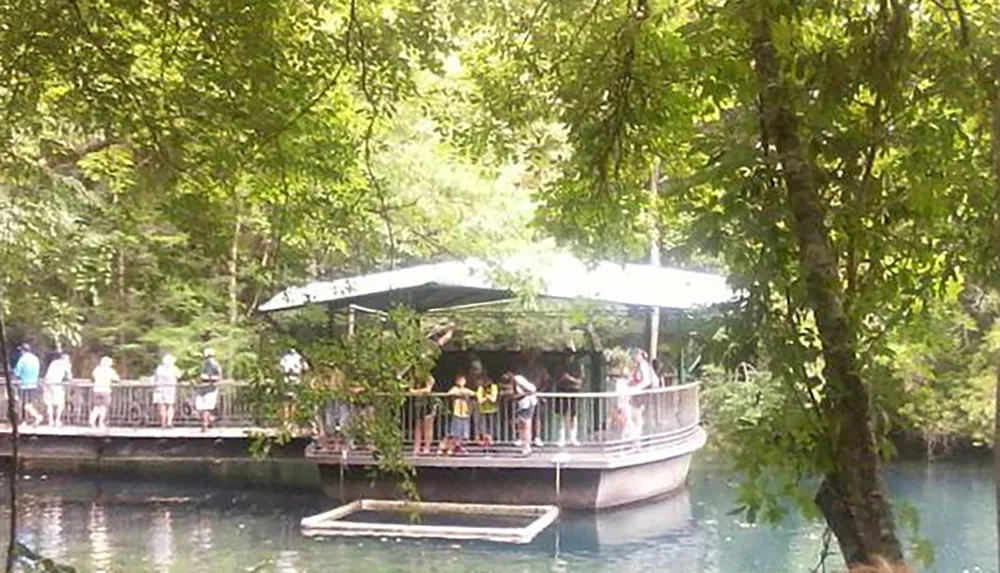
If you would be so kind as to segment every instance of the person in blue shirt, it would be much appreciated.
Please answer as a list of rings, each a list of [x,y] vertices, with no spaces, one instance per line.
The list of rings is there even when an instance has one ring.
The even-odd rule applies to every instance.
[[[38,384],[39,380],[40,363],[38,357],[33,353],[29,344],[25,343],[21,347],[21,353],[13,372],[13,376],[20,388],[20,396],[23,406],[24,412],[32,416],[33,420],[32,425],[39,425],[45,420],[35,407],[38,400],[39,390]]]

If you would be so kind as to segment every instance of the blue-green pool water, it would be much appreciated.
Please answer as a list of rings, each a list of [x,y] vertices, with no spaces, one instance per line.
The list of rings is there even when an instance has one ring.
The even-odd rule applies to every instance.
[[[310,539],[299,535],[298,522],[302,517],[333,507],[334,503],[314,493],[292,494],[90,478],[33,475],[23,483],[21,540],[45,555],[84,571],[264,572],[375,571],[650,571],[722,573],[808,571],[818,563],[824,525],[791,517],[777,527],[747,524],[729,513],[733,507],[733,478],[718,466],[695,463],[687,490],[666,500],[599,515],[566,515],[528,546],[387,539]],[[905,498],[920,512],[920,534],[931,542],[937,554],[934,564],[920,570],[942,573],[997,572],[992,466],[967,463],[897,464],[887,471],[892,494]],[[831,559],[828,571],[842,571],[840,563]]]

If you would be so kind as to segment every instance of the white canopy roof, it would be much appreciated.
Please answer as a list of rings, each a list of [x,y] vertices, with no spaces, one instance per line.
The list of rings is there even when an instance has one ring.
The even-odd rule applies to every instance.
[[[420,311],[511,299],[515,284],[528,284],[541,297],[560,299],[580,299],[613,304],[681,309],[688,309],[727,301],[734,297],[724,278],[716,275],[653,266],[602,262],[591,265],[567,255],[513,257],[497,263],[474,260],[442,262],[330,281],[316,281],[301,287],[287,288],[259,307],[263,313],[322,303],[342,307],[353,304],[375,309],[385,309],[397,304],[406,304]]]

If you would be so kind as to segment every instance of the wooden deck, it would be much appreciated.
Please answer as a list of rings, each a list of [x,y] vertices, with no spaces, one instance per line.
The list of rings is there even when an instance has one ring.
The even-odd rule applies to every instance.
[[[51,437],[127,438],[166,439],[241,439],[257,435],[274,433],[272,430],[250,427],[217,427],[204,431],[199,427],[175,427],[171,428],[151,427],[111,427],[104,429],[97,429],[86,426],[66,426],[54,427],[45,425],[35,426],[22,425],[19,429],[19,434],[25,438],[42,436]],[[2,425],[0,429],[0,435],[9,435],[11,431],[10,425]]]
[[[646,443],[611,451],[586,446],[574,447],[545,446],[533,448],[532,454],[523,455],[519,448],[509,445],[499,446],[488,452],[475,448],[453,455],[433,454],[415,456],[408,452],[404,456],[414,467],[457,468],[553,468],[557,466],[569,469],[613,469],[646,464],[689,454],[699,449],[706,443],[707,435],[700,426],[682,433],[665,442]],[[313,444],[306,449],[306,457],[321,464],[374,465],[376,461],[370,452],[360,449],[350,451],[322,449]]]
[[[218,427],[203,431],[198,427],[187,426],[170,428],[150,427],[112,427],[105,429],[97,429],[86,426],[25,426],[19,428],[19,455],[24,460],[98,461],[103,460],[142,461],[182,460],[215,463],[223,460],[256,461],[251,454],[253,438],[258,435],[266,435],[274,431],[253,427]],[[271,449],[271,458],[277,460],[304,460],[304,452],[310,439],[301,437]],[[0,428],[0,457],[10,456],[12,450],[10,425],[5,425]]]

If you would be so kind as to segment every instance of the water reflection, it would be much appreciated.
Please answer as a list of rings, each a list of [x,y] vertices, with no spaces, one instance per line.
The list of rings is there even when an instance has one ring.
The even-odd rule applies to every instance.
[[[66,547],[63,537],[63,509],[61,500],[57,498],[47,498],[43,503],[41,515],[41,523],[39,539],[39,547],[41,554],[54,560],[59,561],[65,557]]]
[[[284,549],[278,552],[274,563],[276,573],[298,573],[298,566],[297,568],[299,554],[297,551]]]
[[[235,492],[164,484],[107,482],[102,489],[117,493],[109,498],[96,491],[92,482],[77,478],[63,478],[23,486],[21,539],[45,556],[84,571],[226,572],[231,571],[493,571],[667,571],[709,573],[807,571],[815,566],[823,529],[821,523],[789,518],[778,528],[750,525],[727,513],[735,506],[732,478],[726,474],[704,470],[692,474],[691,489],[655,502],[597,514],[566,514],[527,547],[473,542],[391,539],[308,539],[299,534],[299,519],[333,503],[320,495],[277,496],[269,492]],[[938,553],[938,562],[922,571],[944,573],[997,571],[991,538],[995,540],[992,469],[940,466],[934,471],[899,466],[889,473],[889,486],[916,506],[921,516],[921,534],[929,538]],[[838,570],[839,563],[829,563],[830,570]],[[177,504],[164,500],[192,500]]]
[[[107,514],[102,503],[93,503],[90,509],[88,526],[91,551],[91,562],[94,571],[102,572],[110,570],[113,553],[108,531]]]
[[[169,508],[160,506],[156,509],[149,535],[149,552],[154,571],[161,572],[169,572],[174,562],[173,531],[172,515]]]
[[[191,537],[193,548],[191,553],[190,560],[198,564],[197,570],[202,571],[208,571],[212,567],[208,565],[213,547],[213,538],[212,523],[208,515],[199,510],[192,530]]]

